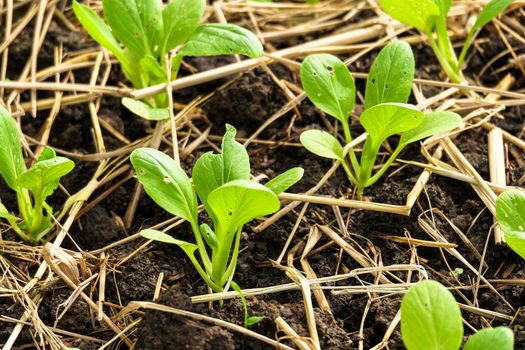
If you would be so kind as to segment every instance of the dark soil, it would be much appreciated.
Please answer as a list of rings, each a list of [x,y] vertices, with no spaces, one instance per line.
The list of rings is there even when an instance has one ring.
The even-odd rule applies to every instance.
[[[493,218],[468,184],[433,175],[409,218],[372,212],[341,209],[343,216],[350,216],[349,232],[357,243],[384,265],[410,263],[412,253],[409,247],[383,239],[385,235],[403,236],[407,231],[413,238],[432,240],[418,225],[418,217],[429,208],[439,208],[482,252]],[[243,307],[239,300],[226,301],[223,308],[192,304],[188,297],[207,293],[207,289],[182,251],[175,247],[155,243],[120,266],[114,265],[144,242],[135,241],[109,251],[109,264],[116,267],[107,276],[106,301],[124,306],[135,300],[151,302],[159,273],[164,273],[164,290],[158,302],[173,307],[219,318],[239,325],[243,323]],[[362,340],[365,350],[379,343],[399,309],[400,296],[375,295],[363,323],[369,295],[337,296],[325,291],[333,314],[316,309],[315,313],[322,349],[356,349]],[[202,107],[206,117],[215,125],[212,133],[220,135],[226,122],[234,125],[242,136],[249,136],[288,101],[264,69],[257,69],[239,77],[231,86],[220,90]],[[166,349],[270,349],[269,345],[210,324],[158,311],[146,311],[135,335],[138,340],[135,349],[161,350]],[[134,188],[134,180],[130,180],[85,214],[72,228],[70,235],[83,250],[97,249],[171,217],[143,194],[132,229],[128,233],[120,223]],[[269,266],[269,259],[277,259],[296,220],[293,212],[260,234],[253,232],[254,223],[245,227],[235,280],[242,288],[267,287],[291,282],[284,273]],[[271,177],[293,166],[303,166],[307,176],[290,191],[303,192],[315,185],[331,166],[331,161],[320,159],[301,148],[253,145],[249,147],[254,175],[263,173]],[[93,318],[86,303],[78,298],[60,320],[56,319],[71,291],[59,283],[45,292],[38,314],[45,324],[81,334],[109,340],[114,334]],[[276,336],[275,318],[281,316],[301,336],[308,336],[301,293],[296,290],[250,298],[248,304],[250,314],[266,317],[251,329],[272,339]],[[86,105],[63,107],[53,127],[50,145],[73,152],[95,153]],[[479,307],[517,316],[514,324],[517,342],[525,341],[525,312],[517,310],[525,304],[525,286],[495,286],[515,310],[510,310],[490,289],[482,288],[478,297]],[[403,204],[422,169],[405,166],[400,172],[388,175],[365,192],[365,196],[376,203]],[[312,127],[326,129],[318,111],[306,100],[299,107],[300,115],[287,133],[293,114],[282,116],[259,136],[264,139],[297,142],[301,132]],[[483,275],[489,279],[524,279],[525,263],[508,248],[489,244],[485,259],[489,268]],[[114,98],[105,98],[99,114],[132,141],[151,132],[152,124],[133,116]],[[483,177],[488,177],[485,130],[475,129],[464,133],[454,141]],[[448,271],[463,264],[447,253],[428,248],[417,248],[418,256],[428,262],[430,277],[443,282],[455,280]],[[65,49],[73,51],[85,47],[79,36],[53,24],[40,63],[44,67],[52,64],[52,49],[59,42],[64,43]],[[472,78],[495,53],[505,47],[488,28],[480,35],[489,39],[469,60],[467,75]],[[337,225],[331,208],[311,204],[292,244],[305,239],[311,225],[318,223]],[[340,248],[333,246],[308,258],[318,277],[334,275]],[[417,44],[414,48],[419,77],[441,79],[441,72],[429,47]],[[63,180],[63,184],[71,194],[85,186],[96,167],[96,163],[78,161],[75,170]],[[458,251],[476,268],[480,262],[465,246],[445,220],[435,215],[436,226],[448,241],[459,244]],[[352,190],[343,172],[339,170],[319,192],[339,197],[352,195]],[[523,129],[524,115],[518,106],[503,111],[505,118],[495,123],[516,136]],[[522,76],[517,67],[496,74],[496,69],[509,63],[507,55],[480,79],[485,86],[493,86],[508,72]],[[223,84],[225,80],[174,93],[177,101],[186,102],[199,95],[213,91]],[[10,50],[10,62],[25,62],[30,52],[29,40],[22,36],[17,50]],[[25,117],[22,122],[24,132],[31,136],[38,134],[46,115],[43,111],[36,119]],[[190,60],[190,65],[200,71],[231,62],[229,58]],[[0,298],[0,314],[18,318],[23,310],[8,298]],[[14,195],[0,181],[0,197],[9,209],[16,211]],[[299,85],[296,77],[279,64],[269,67],[280,78]],[[354,71],[367,72],[377,51],[351,66]],[[191,229],[184,224],[170,232],[177,238],[192,241]],[[525,172],[512,158],[509,173],[513,185]],[[464,318],[473,326],[479,328],[486,326],[481,316],[463,311]],[[422,161],[418,144],[406,149],[401,158]],[[0,346],[8,337],[14,325],[1,322],[0,327]],[[188,170],[198,157],[210,149],[200,149],[182,161]],[[389,344],[389,349],[403,349],[400,333],[396,329]],[[361,267],[343,253],[340,270]],[[97,344],[71,340],[70,345],[84,349],[97,349]],[[460,282],[470,283],[477,275],[466,269],[458,278]],[[59,209],[66,196],[58,191],[49,203]],[[105,140],[109,149],[117,149],[123,143],[108,135]],[[29,332],[23,331],[16,345],[31,343]],[[124,80],[116,67],[111,77],[112,86]],[[87,81],[89,71],[79,71],[75,81]],[[10,77],[15,79],[22,66],[10,66]],[[423,91],[429,97],[438,90],[426,87]],[[515,89],[522,89],[525,84],[522,78],[515,83]],[[362,131],[354,115],[355,135]],[[462,295],[472,301],[472,291],[465,290]],[[364,93],[364,81],[357,80],[358,89]],[[348,280],[344,284],[360,285],[358,280]],[[396,273],[397,277],[407,280],[407,273]],[[95,193],[93,197],[110,187],[111,183]],[[369,276],[364,276],[362,282],[374,282]],[[72,242],[67,240],[64,245],[74,249]],[[291,341],[283,340],[284,344],[292,346]],[[362,339],[359,332],[363,321]]]

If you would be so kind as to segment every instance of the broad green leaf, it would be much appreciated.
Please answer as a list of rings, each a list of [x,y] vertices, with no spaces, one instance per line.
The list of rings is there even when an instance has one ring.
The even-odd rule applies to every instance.
[[[126,97],[124,97],[121,102],[125,107],[138,116],[148,120],[154,120],[156,121],[169,119],[170,117],[168,108],[152,108],[147,104],[141,101]]]
[[[223,138],[221,154],[213,154],[213,152],[209,152],[200,157],[197,161],[193,169],[192,176],[196,191],[201,201],[207,206],[207,201],[209,193],[226,183],[230,181],[239,180],[250,180],[250,168],[249,157],[247,152],[243,145],[235,141],[236,129],[232,126],[226,123],[226,132]]]
[[[56,190],[59,184],[59,180],[74,169],[74,162],[64,157],[55,157],[50,159],[39,161],[36,163],[28,170],[19,176],[16,182],[19,187],[29,189],[34,194],[39,193],[41,196],[40,200],[43,201]]]
[[[147,35],[143,26],[136,0],[103,0],[103,12],[106,20],[111,28],[114,35],[129,51],[136,61],[148,54],[151,54]]]
[[[361,114],[360,121],[365,130],[367,131],[370,137],[375,144],[381,143],[386,139],[391,136],[405,132],[415,128],[422,123],[426,116],[413,105],[397,103],[384,103],[372,107],[366,110]]]
[[[205,0],[172,0],[165,8],[163,11],[164,35],[163,52],[167,53],[169,51],[186,42],[197,28],[205,10]]]
[[[433,0],[435,4],[439,7],[440,14],[440,18],[441,17],[446,19],[452,3],[452,0]]]
[[[524,191],[514,190],[503,192],[496,201],[496,215],[498,223],[504,233],[504,236],[507,243],[518,255],[525,259],[525,195]]]
[[[10,213],[4,205],[0,201],[0,218],[3,218],[9,221],[19,221],[19,218],[18,218]]]
[[[177,216],[186,220],[197,227],[197,199],[189,178],[180,166],[169,156],[157,150],[150,148],[139,148],[132,152],[130,158],[132,164],[136,172],[138,179],[143,186],[147,194],[160,206],[165,210],[173,215]]]
[[[471,336],[465,345],[463,350],[514,350],[514,335],[511,329],[507,327],[501,326],[494,328],[487,328],[483,329]]]
[[[74,0],[73,3],[73,10],[77,18],[88,33],[96,42],[111,52],[118,60],[121,64],[127,66],[129,65],[128,60],[108,25],[87,5],[81,4]]]
[[[398,21],[402,23],[416,28],[423,32],[428,33],[430,32],[436,20],[440,13],[439,7],[431,0],[405,0],[401,1],[397,0],[380,0],[380,6],[385,12]]]
[[[415,63],[413,54],[409,44],[403,41],[396,41],[386,46],[381,51],[375,60],[370,70],[366,85],[365,100],[365,110],[379,104],[389,102],[407,103],[411,91],[415,68]]]
[[[233,235],[238,228],[256,218],[274,213],[280,209],[280,202],[277,196],[269,189],[262,185],[246,180],[236,180],[227,183],[216,189],[209,194],[208,199],[209,206],[217,217],[216,232],[220,232],[221,235]],[[218,240],[221,241],[226,237],[217,236]],[[221,227],[221,231],[217,229],[217,226]]]
[[[514,0],[491,0],[479,14],[473,27],[471,30],[473,32],[481,28],[487,24],[506,9]]]
[[[160,50],[161,48],[163,33],[163,17],[160,5],[162,1],[160,0],[134,0],[137,5],[138,12],[142,22],[142,26],[144,29],[151,52],[157,57],[161,54]],[[180,17],[184,16],[181,12]],[[165,57],[161,57],[162,60]]]
[[[403,299],[401,305],[401,334],[405,345],[408,350],[435,349],[446,350],[458,350],[462,342],[463,332],[463,327],[460,309],[453,295],[448,291],[446,287],[435,281],[422,281],[411,287]]]
[[[0,174],[11,189],[16,190],[17,188],[16,180],[26,169],[23,157],[20,138],[16,124],[9,112],[0,105]]]
[[[300,137],[300,140],[304,147],[311,152],[321,157],[339,160],[341,160],[344,158],[343,153],[343,148],[337,139],[327,132],[318,130],[309,130],[302,133]]]
[[[267,182],[265,185],[268,188],[277,195],[285,191],[296,183],[302,178],[304,173],[304,169],[300,167],[296,167],[290,169]]]
[[[219,245],[219,242],[215,234],[208,224],[204,223],[200,225],[200,232],[202,236],[208,245],[213,249],[218,249]]]
[[[189,255],[193,256],[194,252],[198,249],[197,245],[184,241],[176,239],[167,234],[160,231],[155,230],[151,229],[147,229],[140,231],[140,235],[145,238],[150,240],[154,240],[159,242],[177,245],[182,249]]]
[[[425,114],[423,121],[417,127],[402,134],[400,139],[399,144],[406,145],[429,137],[435,135],[441,134],[452,131],[454,129],[460,126],[462,119],[458,114],[452,112],[448,112],[433,112]]]
[[[184,57],[191,56],[213,56],[237,54],[243,55],[252,58],[257,58],[263,55],[264,50],[260,41],[253,33],[248,30],[238,26],[230,24],[224,24],[215,23],[211,24],[205,24],[198,27],[188,40],[179,54]]]
[[[347,123],[355,103],[356,91],[354,80],[348,69],[343,62],[333,55],[325,54],[309,55],[303,62],[301,66],[301,78],[303,89],[310,100],[319,109],[335,118],[344,124],[349,124]]]

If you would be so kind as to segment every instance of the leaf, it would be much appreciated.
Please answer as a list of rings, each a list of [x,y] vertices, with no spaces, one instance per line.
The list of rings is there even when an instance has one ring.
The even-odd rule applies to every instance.
[[[205,10],[205,0],[172,0],[165,8],[162,13],[164,26],[164,35],[163,52],[166,53],[180,45],[186,42],[197,28]]]
[[[413,105],[397,103],[384,103],[372,107],[366,110],[361,114],[360,121],[365,130],[367,131],[374,144],[382,143],[386,139],[391,136],[402,133],[415,128],[423,122],[425,115]]]
[[[448,112],[433,112],[425,114],[423,121],[417,127],[402,134],[399,143],[401,145],[406,145],[429,137],[435,135],[441,134],[452,131],[454,129],[460,126],[462,119],[458,114],[452,112]]]
[[[226,124],[226,132],[223,138],[221,154],[213,154],[213,152],[209,152],[200,157],[197,161],[193,169],[192,176],[196,191],[201,201],[207,206],[208,198],[209,193],[226,183],[235,180],[250,180],[250,168],[249,157],[247,152],[243,145],[235,141],[236,130],[233,126]]]
[[[158,61],[154,57],[150,55],[145,55],[139,62],[141,69],[154,81],[163,81],[161,80],[167,81],[166,76],[167,78],[166,71],[162,67]]]
[[[397,0],[380,0],[380,6],[385,12],[398,21],[402,23],[416,28],[425,33],[429,33],[431,30],[437,18],[440,14],[440,8],[431,0],[405,0],[401,1]]]
[[[247,318],[246,322],[246,326],[249,327],[259,323],[264,320],[265,317],[261,316],[251,316]]]
[[[164,243],[173,244],[178,246],[186,252],[186,254],[193,256],[194,252],[198,249],[197,245],[184,241],[176,239],[167,234],[160,231],[155,230],[151,229],[146,229],[139,232],[141,236],[147,239],[156,241]]]
[[[140,16],[136,0],[103,0],[103,12],[107,22],[111,28],[114,35],[129,51],[137,61],[147,54],[151,54],[146,32],[143,27],[142,20]]]
[[[26,169],[23,157],[20,138],[16,124],[8,111],[0,106],[0,174],[10,188],[16,191],[17,187],[16,180]]]
[[[113,53],[113,54],[123,66],[129,66],[128,60],[108,25],[87,5],[81,4],[74,0],[73,3],[73,10],[77,18],[81,24],[86,30],[89,35],[100,45]]]
[[[506,9],[514,0],[491,0],[479,14],[474,25],[471,30],[471,33],[481,28],[487,24]]]
[[[156,121],[169,119],[170,117],[168,108],[152,108],[147,104],[141,101],[126,97],[124,97],[121,101],[124,106],[132,112],[138,116],[148,120],[154,120]]]
[[[189,178],[179,165],[171,158],[165,154],[157,150],[150,148],[139,148],[132,152],[130,158],[132,164],[136,172],[138,179],[143,186],[146,192],[158,205],[171,214],[184,219],[197,227],[197,199]]]
[[[403,41],[396,41],[386,46],[381,51],[375,60],[370,70],[366,85],[365,100],[365,110],[379,104],[389,102],[407,103],[411,91],[415,68],[415,63],[413,54],[409,44]]]
[[[150,49],[153,54],[157,57],[164,53],[160,53],[163,35],[163,17],[160,5],[161,0],[134,0],[136,3],[138,12],[142,22],[142,26],[146,34],[147,41]],[[179,16],[183,17],[182,12]],[[161,57],[162,60],[164,57]]]
[[[51,159],[56,157],[56,153],[52,148],[45,146],[41,154],[38,159],[38,161],[41,161]]]
[[[185,57],[190,56],[212,56],[238,54],[253,58],[257,58],[263,55],[264,50],[262,45],[258,38],[250,31],[236,25],[228,24],[212,23],[214,24],[205,24],[198,27],[188,40],[183,48],[180,52],[180,55]]]
[[[444,286],[435,281],[421,281],[410,288],[408,292],[404,297],[401,304],[401,332],[404,343],[408,350],[434,349],[447,350],[458,350],[462,342],[463,332],[463,327],[461,313],[454,297]]]
[[[347,123],[355,103],[356,91],[354,80],[345,64],[335,56],[327,54],[317,54],[308,56],[303,62],[301,66],[301,78],[303,89],[310,100],[317,108],[335,118],[344,124],[349,124]]]
[[[511,249],[513,250],[525,260],[525,195],[524,191],[514,190],[503,192],[496,201],[496,218],[504,234],[505,240]]]
[[[268,188],[277,195],[283,192],[292,186],[296,183],[302,178],[304,173],[304,169],[300,167],[296,167],[290,169],[267,182],[265,185]]]
[[[464,346],[463,350],[514,350],[514,335],[511,329],[507,327],[501,326],[494,328],[486,328],[479,331],[470,337]]]
[[[343,148],[337,139],[327,132],[318,130],[309,130],[302,133],[300,137],[300,140],[304,147],[311,152],[321,157],[332,159],[341,160],[344,158],[343,153]]]
[[[11,214],[4,205],[0,201],[0,218],[3,218],[9,221],[19,221],[19,218]]]
[[[201,234],[209,246],[214,249],[218,249],[219,245],[219,241],[218,241],[216,236],[212,229],[210,228],[208,224],[203,223],[199,226]]]
[[[260,217],[274,213],[280,209],[280,202],[277,196],[269,189],[262,185],[246,180],[235,180],[225,184],[211,192],[208,197],[208,203],[218,220],[215,227],[219,235],[229,235],[234,234],[237,229],[255,218]],[[218,236],[217,239],[222,242],[225,237]],[[217,229],[217,225],[221,227],[221,231]]]
[[[64,157],[55,157],[53,158],[39,161],[33,165],[30,169],[25,172],[18,177],[16,182],[19,187],[29,189],[34,195],[37,194],[41,196],[39,200],[43,201],[56,190],[59,184],[59,180],[73,170],[74,166],[74,162]]]

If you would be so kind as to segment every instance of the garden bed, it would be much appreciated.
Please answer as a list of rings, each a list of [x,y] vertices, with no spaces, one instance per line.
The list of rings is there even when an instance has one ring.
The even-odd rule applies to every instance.
[[[188,86],[174,91],[175,113],[190,105],[178,121],[178,138],[182,167],[189,172],[198,157],[219,145],[225,122],[236,126],[240,143],[246,142],[254,176],[272,177],[296,165],[305,169],[305,177],[287,192],[303,194],[324,182],[311,196],[338,200],[329,205],[305,201],[292,206],[284,199],[281,206],[290,210],[273,224],[270,216],[245,226],[234,280],[246,291],[249,313],[265,318],[248,330],[295,349],[292,338],[319,339],[321,349],[403,349],[398,314],[402,297],[410,285],[426,277],[439,281],[451,290],[462,307],[466,337],[481,328],[506,324],[514,330],[516,344],[525,344],[525,261],[503,244],[494,244],[494,216],[474,187],[472,174],[453,168],[442,168],[462,175],[461,180],[433,172],[422,184],[425,169],[413,163],[427,164],[420,143],[409,146],[382,179],[364,192],[365,201],[403,207],[408,216],[348,207],[343,202],[352,198],[353,189],[341,168],[323,180],[334,162],[310,154],[299,142],[299,134],[311,128],[335,130],[337,124],[300,96],[302,91],[298,71],[307,44],[329,38],[318,47],[350,60],[352,73],[367,73],[378,52],[395,30],[412,45],[416,62],[416,77],[410,102],[431,109],[447,108],[465,117],[476,115],[480,120],[466,120],[463,130],[452,136],[452,142],[482,178],[490,181],[489,165],[488,126],[495,125],[516,138],[506,140],[506,186],[522,186],[525,179],[524,135],[525,131],[525,83],[523,65],[525,20],[522,1],[517,1],[500,19],[479,32],[467,59],[464,74],[472,83],[464,88],[448,83],[431,50],[416,30],[403,29],[370,5],[376,1],[330,0],[309,7],[301,2],[249,3],[238,1],[219,1],[209,6],[207,20],[217,22],[220,15],[259,34],[270,57],[266,63],[230,76],[213,75],[205,83],[192,83],[193,74],[238,65],[236,57],[188,58],[181,72]],[[54,251],[25,244],[3,223],[0,238],[0,345],[9,344],[9,349],[78,347],[83,350],[97,349],[106,344],[106,349],[263,349],[276,348],[242,329],[245,309],[235,294],[221,306],[194,299],[210,292],[179,247],[146,241],[137,234],[142,228],[172,226],[169,235],[193,242],[192,229],[156,205],[147,195],[142,195],[128,228],[125,213],[137,183],[128,160],[131,149],[146,145],[155,124],[137,117],[121,105],[119,96],[133,93],[115,61],[111,66],[77,22],[67,2],[49,0],[44,14],[52,14],[39,51],[36,81],[46,81],[51,86],[31,85],[31,72],[22,77],[27,86],[13,86],[31,60],[38,11],[32,1],[20,1],[13,12],[16,27],[25,14],[33,12],[32,19],[8,46],[7,75],[1,102],[10,101],[26,141],[33,151],[43,142],[76,162],[74,171],[61,180],[62,187],[48,201],[57,211],[69,199],[73,203],[50,239],[73,257],[82,283],[73,290],[56,271],[62,269],[55,257],[50,270],[43,256]],[[477,8],[474,1],[454,5],[451,20],[454,42],[461,42],[465,34],[462,28]],[[16,212],[16,195],[0,180],[0,199],[9,210]],[[166,128],[160,150],[172,155],[171,132]],[[312,283],[301,289],[300,278],[333,278],[322,284]],[[363,132],[354,112],[351,131],[356,137]],[[364,95],[365,80],[357,74],[356,89]],[[98,112],[94,122],[88,105],[92,100]],[[441,161],[456,167],[445,149]],[[356,111],[362,111],[362,95],[358,95]],[[38,113],[31,117],[32,103],[38,103]],[[46,76],[41,72],[59,67],[58,72]],[[37,86],[37,100],[31,99],[31,88]],[[469,96],[475,90],[484,103]],[[276,322],[284,321],[290,328],[279,328]],[[95,68],[100,70],[89,90]],[[209,318],[204,319],[181,312],[187,311]],[[293,53],[279,57],[280,50],[289,50]],[[258,288],[257,295],[250,297],[248,290]],[[82,190],[86,198],[71,197]],[[99,2],[91,1],[93,8],[100,9]],[[407,198],[418,199],[407,207]],[[381,159],[389,155],[385,146]]]

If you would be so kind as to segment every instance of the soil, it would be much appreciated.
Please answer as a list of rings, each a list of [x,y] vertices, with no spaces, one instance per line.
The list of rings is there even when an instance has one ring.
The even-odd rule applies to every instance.
[[[341,209],[344,218],[349,217],[349,242],[360,246],[384,265],[411,263],[412,252],[410,247],[385,239],[385,235],[410,236],[417,239],[432,240],[418,223],[418,218],[430,208],[438,209],[458,228],[466,234],[478,251],[482,251],[494,219],[472,188],[465,183],[434,175],[410,215],[406,217],[366,211]],[[132,301],[152,301],[159,273],[163,273],[163,291],[157,302],[175,308],[194,312],[242,325],[244,314],[242,303],[237,299],[226,301],[222,307],[191,303],[189,297],[207,293],[207,289],[184,254],[176,247],[155,243],[120,265],[115,265],[136,250],[144,242],[137,240],[108,251],[109,264],[115,268],[108,275],[106,286],[106,302],[125,306]],[[325,291],[332,313],[314,309],[322,349],[357,349],[360,343],[367,349],[379,343],[399,310],[400,295],[374,295],[369,306],[370,295],[335,295]],[[287,98],[263,68],[236,77],[236,82],[219,90],[201,108],[213,126],[212,134],[222,135],[224,122],[238,128],[239,136],[249,136],[287,102]],[[270,349],[269,345],[214,325],[163,312],[146,310],[133,338],[138,340],[134,349],[154,350],[171,349]],[[171,217],[146,195],[142,195],[133,225],[128,231],[120,224],[135,185],[134,180],[129,180],[86,213],[70,230],[71,237],[83,251],[98,249]],[[278,257],[296,221],[297,213],[291,213],[261,233],[253,233],[257,222],[245,226],[235,280],[243,289],[273,286],[291,282],[284,272],[271,267],[269,261]],[[94,321],[88,305],[78,297],[58,320],[71,293],[61,282],[45,290],[38,314],[45,325],[109,341],[114,335],[104,324]],[[315,185],[331,165],[331,161],[321,159],[300,148],[254,144],[249,147],[253,174],[264,174],[271,177],[293,166],[302,166],[308,173],[290,192],[303,192]],[[249,329],[273,339],[278,335],[274,319],[280,315],[300,336],[308,336],[302,295],[297,290],[248,298],[249,314],[265,317],[262,321]],[[95,153],[86,105],[75,105],[62,108],[52,130],[50,145],[70,152]],[[478,297],[479,307],[517,316],[513,322],[517,343],[525,342],[525,311],[520,310],[525,299],[525,286],[495,285],[513,311],[490,289],[481,288]],[[408,165],[395,173],[391,171],[364,193],[368,199],[380,203],[403,204],[422,170]],[[264,139],[297,142],[301,132],[310,128],[326,128],[318,111],[307,100],[299,106],[300,117],[292,122],[292,114],[288,113],[269,126],[259,137]],[[418,256],[428,268],[430,278],[445,282],[470,284],[478,276],[467,269],[458,276],[450,275],[450,269],[464,265],[451,255],[438,249],[417,248]],[[486,279],[525,279],[525,263],[508,248],[489,244],[485,258],[488,268],[484,273]],[[99,114],[132,141],[144,136],[154,127],[151,123],[135,117],[120,105],[118,99],[107,97],[103,101]],[[486,151],[486,131],[474,129],[461,134],[454,142],[483,177],[488,178],[488,161]],[[341,270],[350,270],[361,267],[344,253],[339,265],[340,249],[334,245],[308,258],[318,277],[330,276]],[[54,22],[50,29],[39,63],[43,68],[53,64],[52,48],[60,42],[68,52],[87,47],[79,33],[70,32]],[[487,28],[479,36],[488,38],[469,59],[466,73],[473,78],[490,58],[505,48],[494,32]],[[336,224],[336,217],[330,207],[310,205],[291,245],[304,240],[313,224]],[[417,77],[442,80],[441,71],[429,47],[415,44]],[[85,186],[96,168],[96,163],[76,160],[76,169],[61,182],[72,194]],[[436,214],[435,225],[449,242],[458,244],[458,252],[477,268],[479,261],[454,232],[449,222]],[[520,107],[511,107],[501,113],[505,118],[494,122],[510,133],[519,136],[524,126],[524,115]],[[351,189],[343,171],[338,171],[318,193],[338,197],[350,197]],[[498,73],[497,69],[509,63],[506,56],[479,78],[484,86],[493,86],[507,73],[523,77],[517,67]],[[17,40],[16,50],[10,50],[10,62],[25,62],[30,53],[31,31],[29,26]],[[175,92],[175,100],[186,103],[196,96],[216,90],[227,80]],[[28,116],[22,119],[23,130],[28,136],[36,137],[47,115],[42,111],[34,120]],[[194,69],[204,70],[231,62],[231,58],[201,58],[188,61]],[[0,314],[18,318],[24,310],[10,298],[0,298]],[[298,78],[281,65],[270,65],[277,78],[299,85]],[[15,197],[0,179],[0,198],[10,210],[16,211]],[[517,185],[525,170],[511,157],[509,184]],[[367,73],[377,50],[355,63],[350,69]],[[463,311],[464,319],[475,328],[485,327],[487,320],[475,314]],[[186,223],[170,232],[179,239],[192,241],[192,231]],[[400,158],[423,161],[418,144],[404,150]],[[68,343],[83,350],[98,348],[98,344],[72,337]],[[189,169],[198,157],[209,149],[201,148],[183,160],[183,168]],[[13,324],[0,323],[0,344],[5,343],[13,328]],[[403,349],[398,327],[389,340],[389,349]],[[54,208],[59,208],[67,196],[59,191],[48,200]],[[110,151],[124,145],[110,135],[104,139]],[[27,326],[16,342],[20,346],[32,342]],[[111,86],[125,80],[115,66],[110,79]],[[360,280],[343,281],[345,285],[374,282],[369,275]],[[14,79],[24,66],[11,65],[8,75]],[[79,71],[75,77],[77,82],[88,81],[89,71]],[[473,299],[473,291],[463,290],[457,298]],[[33,270],[36,266],[18,261],[18,268]],[[356,135],[361,131],[355,114],[352,128]],[[423,94],[430,96],[440,90],[425,87]],[[524,89],[525,82],[520,78],[512,89]],[[111,186],[113,182],[96,191],[92,199]],[[357,80],[357,88],[364,93],[364,80]],[[72,241],[67,239],[63,247],[76,249]],[[406,273],[395,273],[402,280],[410,279]],[[497,320],[488,320],[492,326],[505,324]],[[92,271],[97,272],[97,261],[92,260]],[[2,237],[17,240],[11,232]],[[294,346],[289,340],[282,339],[283,344]],[[329,242],[325,237],[319,245]],[[466,327],[466,336],[472,332]],[[411,280],[418,281],[414,273]]]

